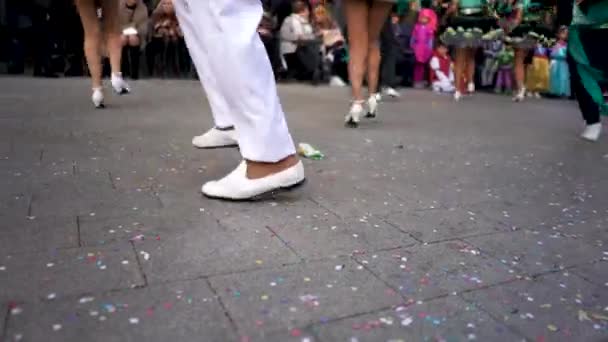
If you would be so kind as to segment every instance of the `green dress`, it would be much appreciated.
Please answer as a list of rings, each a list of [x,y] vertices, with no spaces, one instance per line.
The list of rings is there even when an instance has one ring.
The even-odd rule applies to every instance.
[[[484,0],[458,0],[458,13],[448,19],[448,29],[442,34],[441,39],[446,45],[461,48],[475,48],[480,47],[483,43],[483,38],[485,34],[497,27],[496,19],[490,16],[488,10],[488,3]]]

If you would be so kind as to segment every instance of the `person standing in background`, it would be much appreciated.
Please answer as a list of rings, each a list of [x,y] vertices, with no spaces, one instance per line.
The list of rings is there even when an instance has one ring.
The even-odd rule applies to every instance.
[[[567,61],[568,37],[568,28],[565,26],[561,26],[557,35],[557,41],[551,50],[550,55],[551,60],[550,67],[550,93],[556,96],[563,97],[571,97],[571,79]]]
[[[119,12],[122,29],[122,61],[123,69],[128,76],[135,80],[139,78],[139,66],[141,52],[145,47],[148,34],[148,9],[143,0],[120,0]]]
[[[414,68],[414,87],[419,89],[426,87],[426,71],[428,67],[428,63],[433,53],[433,49],[434,39],[437,21],[435,14],[432,9],[424,9],[420,10],[417,23],[414,28],[411,39],[411,47],[414,52],[416,60]]]
[[[382,29],[380,36],[381,63],[380,68],[380,83],[383,96],[384,95],[393,98],[400,98],[400,93],[395,89],[398,85],[397,74],[397,67],[399,51],[399,43],[397,39],[397,32],[395,32],[396,25],[398,25],[399,18],[396,14],[392,14],[386,21]]]

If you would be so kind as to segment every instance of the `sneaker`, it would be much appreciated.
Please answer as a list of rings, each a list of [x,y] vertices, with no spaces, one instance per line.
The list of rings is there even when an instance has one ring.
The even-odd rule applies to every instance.
[[[100,108],[105,108],[104,101],[104,96],[101,88],[94,88],[93,90],[92,97],[92,101],[95,107],[95,108],[102,109]]]
[[[351,107],[348,114],[346,115],[345,120],[345,125],[348,127],[357,128],[360,121],[360,118],[363,114],[364,110],[362,101],[355,101],[351,106]]]
[[[367,118],[375,118],[377,115],[379,99],[379,94],[371,94],[367,102],[367,104],[368,110],[366,115],[364,116]]]
[[[221,129],[214,127],[205,133],[199,136],[195,136],[192,140],[193,146],[204,149],[218,148],[229,147],[234,147],[238,145],[236,130],[234,128],[226,129]]]
[[[401,95],[400,94],[397,90],[391,87],[387,87],[383,89],[383,94],[392,98],[400,98]]]
[[[305,180],[303,163],[300,161],[293,166],[280,172],[258,179],[248,179],[246,175],[246,162],[242,161],[240,165],[233,171],[223,178],[217,181],[212,181],[203,185],[201,190],[204,195],[210,198],[240,201],[260,199],[261,196],[283,190],[288,190],[302,184]]]
[[[538,92],[536,92],[535,91],[534,96],[536,99],[541,99],[542,97],[540,93]]]
[[[111,81],[112,87],[116,93],[120,95],[124,95],[130,93],[130,88],[126,82],[123,78],[121,73],[113,73],[111,76]]]
[[[338,87],[345,87],[346,85],[346,83],[338,76],[332,76],[330,79],[329,85],[331,86]]]
[[[601,134],[602,129],[602,125],[601,123],[597,123],[595,124],[587,125],[584,131],[581,136],[584,139],[588,141],[595,142],[598,140]]]

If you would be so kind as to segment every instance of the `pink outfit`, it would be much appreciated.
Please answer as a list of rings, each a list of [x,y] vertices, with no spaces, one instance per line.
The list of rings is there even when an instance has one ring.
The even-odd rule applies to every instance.
[[[435,11],[428,9],[422,9],[419,15],[419,18],[424,17],[428,17],[428,21],[425,25],[419,21],[415,26],[412,35],[410,45],[415,55],[416,62],[414,68],[414,82],[419,83],[425,81],[425,73],[429,61],[433,54],[433,46],[437,21]]]

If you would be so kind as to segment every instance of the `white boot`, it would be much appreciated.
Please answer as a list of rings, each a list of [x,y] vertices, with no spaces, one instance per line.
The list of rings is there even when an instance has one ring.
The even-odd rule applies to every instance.
[[[457,101],[457,102],[461,100],[462,96],[462,93],[461,95],[460,91],[457,90],[455,91],[453,96],[455,101]]]
[[[112,73],[111,77],[111,81],[112,87],[117,94],[122,95],[127,94],[130,92],[130,88],[126,82],[123,78],[121,73]]]
[[[234,147],[238,145],[237,134],[235,128],[227,129],[219,129],[215,127],[209,130],[205,133],[199,136],[195,136],[192,141],[193,146],[200,148],[206,149],[213,148],[230,147]]]
[[[516,102],[521,102],[525,99],[526,89],[525,87],[522,87],[517,94],[513,97],[513,101]]]
[[[584,131],[581,136],[584,139],[592,142],[596,142],[599,138],[601,134],[602,129],[602,125],[601,123],[597,123],[595,124],[587,125]]]
[[[476,88],[474,83],[473,82],[469,82],[467,88],[467,90],[469,94],[473,94],[475,92]]]
[[[360,119],[364,112],[363,101],[354,101],[348,113],[345,118],[345,124],[346,126],[355,128],[359,126],[358,125],[360,121]]]
[[[401,95],[400,94],[397,90],[391,87],[387,87],[383,89],[383,94],[392,98],[400,98]]]
[[[104,101],[104,95],[101,88],[93,88],[92,99],[93,105],[94,103],[95,108],[102,109],[100,108],[105,108]]]
[[[379,99],[379,94],[377,93],[375,94],[371,94],[369,98],[368,99],[367,104],[368,110],[366,115],[364,116],[367,118],[375,118],[377,115]]]
[[[303,183],[305,178],[303,165],[301,161],[289,168],[277,173],[258,179],[249,179],[246,174],[247,166],[245,161],[242,161],[240,165],[233,171],[222,179],[204,184],[201,190],[204,195],[210,198],[232,200],[254,200],[265,194],[271,193],[282,190],[287,190]]]

